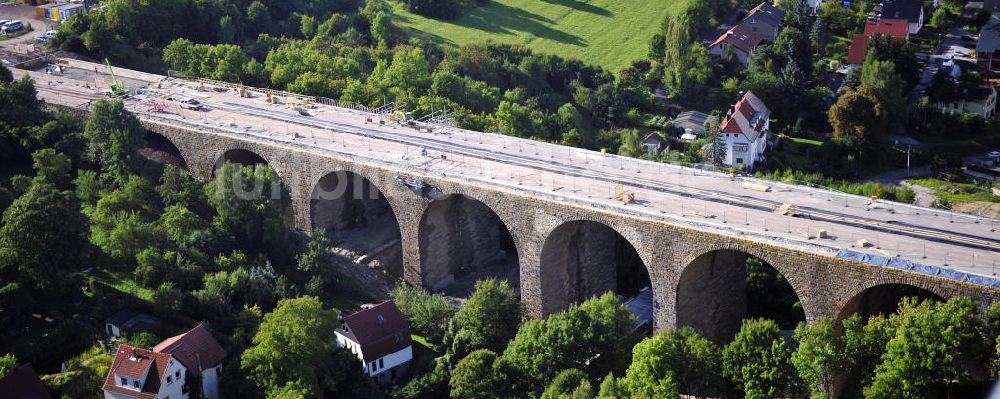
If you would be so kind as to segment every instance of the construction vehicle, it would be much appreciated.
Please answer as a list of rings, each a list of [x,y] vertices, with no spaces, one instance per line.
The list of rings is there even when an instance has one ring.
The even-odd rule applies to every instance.
[[[623,203],[624,204],[629,204],[634,202],[634,193],[624,191],[623,186],[619,184],[615,186],[614,199]]]
[[[117,78],[109,61],[106,57],[105,59],[105,64],[107,67],[112,78],[112,81],[110,87],[110,93],[113,97],[122,98],[127,97],[131,94]]]

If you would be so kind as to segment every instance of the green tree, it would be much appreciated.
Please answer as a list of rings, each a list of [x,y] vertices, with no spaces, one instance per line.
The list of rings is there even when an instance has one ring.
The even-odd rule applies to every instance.
[[[72,164],[69,157],[50,148],[35,151],[32,155],[33,168],[36,172],[36,179],[41,179],[52,184],[57,188],[63,190],[72,188]]]
[[[794,339],[798,343],[798,347],[792,355],[790,360],[797,370],[800,378],[805,382],[811,393],[811,399],[826,399],[835,397],[834,382],[846,369],[850,362],[846,359],[843,339],[836,329],[832,320],[828,318],[818,318],[810,324],[801,323],[796,329]]]
[[[861,69],[860,82],[862,90],[870,90],[872,98],[880,104],[885,112],[888,123],[895,126],[905,123],[907,116],[906,82],[896,73],[896,67],[893,61],[876,59],[875,50],[870,48]]]
[[[305,297],[282,300],[274,311],[265,315],[256,334],[252,340],[252,346],[245,351],[241,359],[240,367],[256,385],[266,392],[280,390],[291,382],[297,381],[300,387],[307,388],[309,392],[321,392],[322,380],[329,371],[331,364],[331,353],[336,349],[336,338],[334,332],[337,327],[337,311],[324,308],[322,304],[316,297]]]
[[[116,185],[124,184],[131,173],[138,165],[140,158],[136,151],[144,146],[144,130],[136,117],[126,110],[122,101],[118,100],[110,101],[100,100],[94,104],[90,115],[84,127],[84,136],[88,141],[87,155],[102,166],[103,176],[110,182]]]
[[[609,372],[600,385],[598,393],[596,397],[598,399],[622,399],[632,397],[625,382],[623,379],[617,378],[611,373]]]
[[[725,377],[742,390],[748,399],[757,398],[786,397],[795,392],[796,384],[794,369],[790,362],[791,353],[776,323],[770,320],[760,319],[749,319],[744,321],[734,340],[725,346],[722,352],[722,370]]]
[[[618,150],[619,155],[630,157],[639,157],[644,153],[642,140],[637,129],[624,129],[619,132],[621,132],[621,145]]]
[[[721,366],[719,350],[712,342],[703,337],[690,327],[685,327],[678,329],[666,329],[642,341],[633,348],[632,362],[627,371],[623,382],[634,397],[653,398],[661,388],[660,384],[667,380],[681,392],[701,397],[713,397],[721,394],[722,380],[719,371]]]
[[[930,19],[930,25],[938,29],[947,29],[951,22],[951,15],[946,7],[938,7],[933,13]]]
[[[589,399],[594,398],[590,382],[587,379],[587,375],[581,371],[576,369],[567,369],[559,372],[542,394],[539,399]]]
[[[449,337],[448,355],[455,359],[461,359],[472,350],[483,348],[493,351],[502,351],[513,337],[526,314],[522,303],[507,281],[491,279],[477,281],[473,293],[462,307],[454,316],[449,330],[454,337]]]
[[[166,232],[167,236],[174,242],[178,244],[186,243],[193,233],[209,228],[208,223],[186,207],[176,203],[165,208],[159,219],[159,223]]]
[[[216,212],[213,223],[217,229],[231,235],[244,248],[258,252],[269,245],[274,245],[280,240],[283,233],[283,218],[288,205],[288,196],[280,180],[266,164],[240,167],[226,162],[217,172],[216,177],[205,188],[205,193]]]
[[[962,365],[961,361],[982,351],[981,341],[978,334],[980,320],[977,316],[976,304],[966,297],[955,297],[944,303],[937,303],[927,300],[918,303],[915,299],[907,299],[903,301],[897,314],[898,320],[894,334],[887,344],[881,363],[877,368],[873,383],[864,389],[865,398],[930,397],[943,389],[949,396],[952,384],[966,382],[971,378],[969,369]]]
[[[435,344],[441,343],[449,321],[457,311],[441,294],[431,294],[420,288],[407,285],[402,285],[388,293],[410,322],[411,327],[415,333],[423,336]]]
[[[550,316],[544,320],[531,320],[524,323],[502,355],[528,379],[534,391],[541,391],[544,383],[554,378],[557,371],[566,368],[577,368],[586,372],[594,378],[606,375],[610,370],[624,367],[628,360],[628,350],[632,342],[630,338],[634,317],[614,294],[609,292],[599,297],[592,298],[579,305],[574,305],[562,312]]]
[[[16,369],[18,365],[18,361],[16,356],[12,354],[8,353],[0,357],[0,378],[4,377],[15,369]]]
[[[451,389],[450,393],[452,398],[461,399],[500,399],[513,397],[515,393],[511,391],[511,382],[508,378],[509,368],[502,358],[497,357],[495,353],[487,349],[480,349],[472,352],[458,362],[452,370],[449,385]]]
[[[0,231],[0,275],[11,280],[25,282],[38,297],[59,297],[65,293],[64,289],[73,283],[66,275],[83,268],[89,248],[87,237],[88,222],[80,212],[80,203],[72,191],[58,189],[49,182],[35,181],[21,197],[16,200],[4,211]],[[19,276],[16,280],[11,276]]]

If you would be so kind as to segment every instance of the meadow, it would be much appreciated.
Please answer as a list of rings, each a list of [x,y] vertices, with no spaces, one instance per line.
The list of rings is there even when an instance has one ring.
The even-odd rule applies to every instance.
[[[579,59],[589,64],[595,64],[615,72],[637,59],[645,58],[650,38],[658,31],[665,16],[685,10],[690,0],[665,0],[655,1],[633,0],[494,0],[487,5],[470,10],[457,19],[450,21],[437,20],[410,13],[396,3],[395,23],[408,31],[412,35],[450,46],[489,41],[504,43],[523,44],[534,51]]]

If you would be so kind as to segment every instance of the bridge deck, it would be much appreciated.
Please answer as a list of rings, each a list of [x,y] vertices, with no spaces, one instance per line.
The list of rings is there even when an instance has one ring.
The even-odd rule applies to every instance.
[[[311,116],[300,116],[291,104],[269,105],[262,95],[243,99],[233,90],[203,90],[198,82],[166,78],[159,89],[147,88],[127,101],[128,108],[141,117],[204,129],[213,133],[279,142],[322,154],[360,159],[407,171],[468,180],[509,190],[704,229],[790,245],[829,254],[844,248],[890,257],[898,256],[923,264],[945,267],[983,276],[994,276],[1000,260],[1000,221],[856,196],[810,187],[779,184],[673,165],[651,162],[506,136],[438,126],[430,133],[392,123],[382,125],[365,121],[372,114],[322,105],[310,110]],[[40,97],[51,103],[84,108],[102,95],[95,87],[109,78],[100,67],[97,72],[82,67],[68,69],[64,75],[29,72],[36,82]],[[208,111],[183,110],[166,97],[196,97],[208,106]],[[636,202],[625,206],[611,198],[618,183],[634,194]],[[771,211],[786,202],[795,206],[802,217],[782,216]],[[744,188],[748,181],[772,187],[767,193]],[[132,78],[125,83],[134,89],[152,83]],[[150,101],[165,105],[163,112],[150,112]],[[872,247],[857,247],[858,240],[870,241]],[[826,230],[827,238],[817,238],[819,230]],[[420,155],[425,147],[429,156]]]

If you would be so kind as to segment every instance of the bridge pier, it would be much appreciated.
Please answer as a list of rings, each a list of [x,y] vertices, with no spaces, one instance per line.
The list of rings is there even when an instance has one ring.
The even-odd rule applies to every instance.
[[[701,258],[714,251],[733,251],[760,258],[783,275],[798,296],[807,322],[819,317],[838,317],[850,301],[870,288],[891,283],[918,287],[945,299],[957,295],[968,296],[984,306],[1000,298],[1000,289],[945,278],[836,258],[833,253],[798,244],[754,240],[741,235],[652,218],[634,211],[639,207],[585,206],[566,200],[509,187],[437,175],[427,175],[413,169],[374,163],[348,155],[306,150],[280,142],[218,134],[144,119],[142,125],[168,139],[179,151],[192,174],[201,179],[209,180],[217,163],[228,150],[240,149],[252,152],[265,160],[288,187],[294,214],[294,228],[311,233],[316,221],[311,211],[314,190],[326,174],[344,170],[365,178],[385,197],[399,226],[403,279],[411,284],[427,286],[428,265],[440,259],[421,259],[436,238],[451,241],[457,236],[422,233],[421,222],[432,203],[450,195],[462,195],[477,201],[490,210],[510,234],[517,255],[520,296],[533,317],[544,317],[604,288],[611,289],[612,268],[600,247],[584,243],[589,240],[605,241],[602,234],[573,229],[560,231],[559,227],[570,222],[594,222],[605,226],[630,245],[648,272],[654,299],[654,321],[656,329],[688,324],[710,326],[740,304],[716,297],[706,305],[687,295],[701,287],[717,290],[739,280],[743,275]],[[498,235],[493,231],[480,231],[479,227],[461,233],[460,242],[471,235],[485,241]],[[466,266],[488,260],[494,246],[482,245],[483,252]],[[567,251],[559,255],[546,254],[546,245],[556,243]],[[400,175],[429,189],[415,188],[398,180]],[[685,309],[698,309],[699,305],[711,310],[685,315]],[[686,271],[701,268],[703,272],[685,276]]]

